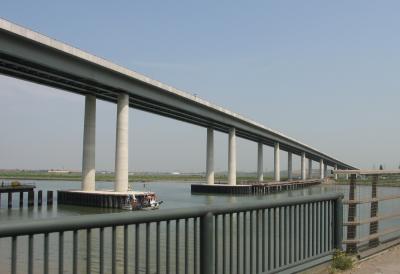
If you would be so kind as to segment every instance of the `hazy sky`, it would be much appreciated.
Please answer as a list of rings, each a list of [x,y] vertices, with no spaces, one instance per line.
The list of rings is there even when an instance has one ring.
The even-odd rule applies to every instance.
[[[354,166],[368,168],[383,162],[387,168],[397,168],[400,162],[400,131],[399,127],[400,107],[400,35],[400,2],[396,1],[133,1],[49,1],[2,1],[0,13],[1,17],[92,53],[218,104],[284,133]],[[81,170],[84,98],[67,92],[25,82],[0,75],[0,168],[63,168]],[[130,159],[129,166],[131,171],[203,171],[205,167],[205,151],[206,129],[132,109],[130,113]],[[114,170],[116,105],[98,101],[96,162],[98,170]],[[238,138],[238,170],[251,171],[256,169],[256,144]],[[217,170],[227,170],[227,134],[216,133],[215,148]],[[265,170],[272,169],[272,149],[265,147]],[[286,169],[286,153],[281,152],[282,168]],[[294,164],[300,165],[297,156]]]

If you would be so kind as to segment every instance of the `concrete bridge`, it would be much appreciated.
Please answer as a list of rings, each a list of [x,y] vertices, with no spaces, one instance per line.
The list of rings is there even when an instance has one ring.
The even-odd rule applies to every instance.
[[[76,93],[86,97],[85,107],[82,168],[82,191],[95,191],[95,151],[96,99],[117,103],[115,167],[115,192],[124,192],[128,191],[128,131],[129,107],[135,108],[207,128],[206,164],[207,184],[214,185],[214,130],[228,134],[229,141],[228,164],[228,185],[236,185],[236,137],[247,139],[255,142],[258,147],[258,181],[263,182],[263,145],[274,147],[274,181],[280,181],[280,150],[288,152],[288,176],[291,180],[293,167],[292,160],[293,154],[301,156],[301,176],[304,181],[307,177],[306,164],[308,158],[308,170],[312,171],[312,161],[318,162],[320,170],[320,179],[326,176],[328,166],[338,169],[355,169],[354,167],[336,159],[312,147],[233,112],[177,89],[58,41],[0,18],[0,73],[6,75]]]

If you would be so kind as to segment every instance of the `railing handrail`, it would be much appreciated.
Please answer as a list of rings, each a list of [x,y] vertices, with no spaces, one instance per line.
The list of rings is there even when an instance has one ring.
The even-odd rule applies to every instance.
[[[342,199],[344,194],[338,193],[329,193],[309,196],[295,197],[291,197],[287,199],[275,201],[259,201],[243,202],[235,204],[228,204],[208,206],[203,206],[187,208],[171,209],[157,211],[135,212],[133,215],[132,212],[113,213],[60,217],[41,220],[36,220],[19,222],[14,222],[0,225],[0,238],[7,237],[48,233],[86,229],[118,226],[144,223],[159,222],[171,220],[201,217],[208,213],[217,214],[223,214],[278,207],[314,202]]]

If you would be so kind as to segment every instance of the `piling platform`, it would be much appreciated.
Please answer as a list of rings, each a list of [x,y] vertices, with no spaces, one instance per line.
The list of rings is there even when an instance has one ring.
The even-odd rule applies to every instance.
[[[8,199],[7,206],[8,208],[12,208],[13,203],[13,199],[14,193],[19,193],[19,206],[23,208],[23,201],[24,193],[27,192],[28,194],[28,206],[33,206],[34,188],[35,190],[36,186],[31,184],[21,184],[5,183],[3,182],[0,186],[0,208],[1,206],[1,201],[2,195],[3,193],[7,193]]]
[[[278,192],[288,190],[298,189],[314,185],[320,184],[324,181],[320,179],[313,179],[311,180],[303,180],[279,182],[273,182],[263,183],[254,181],[250,181],[242,182],[237,185],[217,184],[212,185],[204,184],[191,184],[191,193],[204,193],[227,194],[266,194]]]
[[[120,208],[126,204],[127,199],[130,195],[134,195],[139,201],[149,194],[155,194],[152,192],[140,192],[136,191],[120,192],[115,192],[111,190],[84,191],[79,190],[59,190],[57,195],[59,204],[63,204],[85,206],[97,207],[108,208]]]

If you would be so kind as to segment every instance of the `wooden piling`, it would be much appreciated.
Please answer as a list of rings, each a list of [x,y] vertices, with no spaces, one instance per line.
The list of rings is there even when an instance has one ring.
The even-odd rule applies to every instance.
[[[53,203],[53,191],[49,190],[48,192],[47,190],[47,205],[52,205]]]
[[[19,195],[19,205],[21,209],[23,206],[24,192],[20,192]]]
[[[8,192],[8,208],[12,208],[12,195],[13,193],[12,192]]]
[[[28,207],[30,207],[34,206],[34,191],[32,190],[33,191],[29,191],[28,194]]]
[[[42,199],[43,201],[42,194],[42,190],[40,190],[36,193],[38,193],[38,206],[42,206]]]

